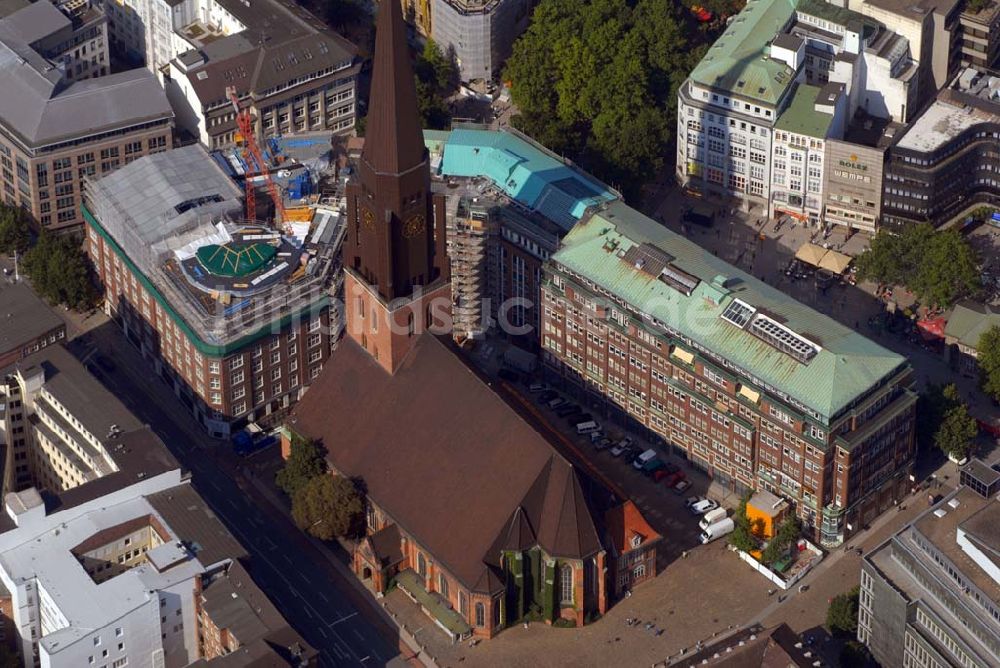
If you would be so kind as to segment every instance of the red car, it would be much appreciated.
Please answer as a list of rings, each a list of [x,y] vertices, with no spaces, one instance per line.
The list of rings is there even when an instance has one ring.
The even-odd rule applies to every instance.
[[[657,470],[653,474],[653,478],[654,482],[659,482],[664,479],[675,474],[678,470],[677,466],[666,462],[663,467]]]
[[[678,482],[686,478],[686,474],[680,470],[676,470],[668,475],[663,479],[663,483],[667,488],[672,487]]]

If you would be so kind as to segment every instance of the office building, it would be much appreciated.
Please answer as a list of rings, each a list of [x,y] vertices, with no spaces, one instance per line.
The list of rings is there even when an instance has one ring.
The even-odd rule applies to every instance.
[[[0,438],[5,446],[3,492],[34,488],[49,496],[62,499],[61,504],[66,506],[72,499],[91,498],[148,477],[180,468],[161,441],[87,371],[82,364],[60,345],[50,345],[2,370],[0,389],[5,409],[0,424]]]
[[[843,140],[831,139],[826,141],[823,195],[825,199],[824,219],[828,225],[838,225],[853,230],[860,230],[874,235],[880,219],[882,198],[885,152],[902,125],[885,120],[864,115],[856,118],[849,128]]]
[[[0,182],[4,188],[0,196],[6,204],[23,208],[42,228],[54,231],[80,231],[82,223],[80,209],[83,178],[109,172],[139,157],[172,147],[173,112],[156,78],[146,71],[132,71],[93,78],[82,78],[100,72],[102,63],[89,64],[92,57],[104,58],[104,49],[94,44],[103,41],[102,35],[87,37],[93,29],[86,20],[80,30],[74,28],[72,20],[45,2],[37,2],[0,21],[0,111]],[[31,30],[19,25],[21,12],[29,12]],[[88,38],[77,46],[61,48],[81,36]],[[53,50],[38,51],[51,40],[58,42]],[[79,49],[82,56],[59,56]],[[90,70],[81,70],[85,61]],[[89,17],[89,8],[81,14]]]
[[[56,4],[47,0],[40,0],[12,13],[2,19],[12,32],[63,72],[67,81],[80,80],[110,74],[107,27],[107,18],[101,6],[88,0],[72,0]]]
[[[967,1],[959,18],[961,29],[960,43],[961,55],[960,65],[964,68],[969,66],[981,69],[995,68],[1000,60],[1000,2],[992,0],[984,3],[981,9],[974,11]]]
[[[48,509],[35,489],[6,495],[6,513],[15,526],[0,535],[0,576],[10,608],[23,664],[71,668],[92,665],[178,668],[190,665],[246,665],[297,666],[314,665],[316,652],[285,622],[236,561],[247,554],[176,469],[126,485],[69,508]],[[212,645],[220,628],[228,644],[218,647]],[[256,657],[261,663],[239,662],[243,656]]]
[[[210,149],[234,145],[239,130],[227,90],[233,87],[242,107],[251,109],[258,138],[329,129],[344,135],[353,131],[355,120],[356,78],[361,66],[355,47],[296,4],[274,0],[186,0],[180,4],[163,0],[135,0],[148,9],[150,19],[142,22],[147,31],[163,33],[158,37],[148,34],[145,42],[157,50],[143,54],[149,68],[162,74],[165,90],[177,114],[178,126]],[[163,19],[152,20],[159,13]]]
[[[296,231],[274,229],[257,221],[245,221],[241,192],[202,147],[194,145],[142,159],[88,185],[84,210],[88,228],[88,250],[104,288],[104,307],[149,362],[153,371],[167,380],[198,422],[214,435],[225,436],[235,427],[287,408],[318,374],[341,330],[340,307],[332,303],[342,281],[339,256],[343,227],[309,222]]]
[[[842,139],[856,117],[868,115],[902,122],[912,114],[918,98],[917,63],[907,38],[856,12],[819,0],[757,0],[749,3],[699,63],[678,92],[678,138],[676,177],[688,189],[735,197],[750,205],[764,205],[771,216],[780,212],[815,226],[823,221],[826,141]]]
[[[430,34],[445,54],[453,55],[462,81],[492,81],[499,77],[503,65],[510,54],[514,42],[527,27],[536,0],[430,0],[431,17],[430,21],[431,29]]]
[[[3,318],[0,322],[0,368],[4,368],[17,361],[47,346],[62,341],[65,337],[65,324],[32,290],[26,283],[17,283],[4,287],[0,292],[0,301],[3,305]]]
[[[884,223],[891,225],[925,222],[938,226],[984,204],[996,204],[1000,194],[1000,77],[968,67],[956,77],[906,130],[898,135],[886,156],[882,213]]]
[[[999,547],[997,529],[1000,523],[1000,505],[996,499],[1000,472],[976,459],[961,470],[961,487],[938,501],[862,560],[860,599],[858,614],[858,639],[867,645],[880,665],[918,668],[940,666],[992,666],[1000,664],[1000,596],[996,593],[1000,578],[995,556]]]
[[[620,202],[613,202],[584,218],[563,238],[562,247],[545,266],[543,288],[543,360],[549,376],[592,405],[600,404],[609,415],[638,422],[724,486],[739,494],[761,488],[789,499],[810,533],[827,546],[841,543],[908,492],[915,457],[913,372],[905,359],[736,268]]]
[[[614,535],[605,532],[604,513],[623,501],[570,464],[463,360],[448,338],[433,333],[444,329],[452,300],[445,251],[443,198],[430,192],[430,161],[419,126],[414,81],[407,54],[401,5],[390,1],[379,6],[369,128],[357,176],[348,187],[348,238],[345,248],[347,337],[285,424],[289,432],[324,443],[331,472],[363,481],[367,504],[366,537],[353,552],[354,573],[378,594],[384,592],[391,579],[453,638],[491,637],[536,608],[549,623],[562,619],[579,626],[612,603],[611,583],[655,577],[657,537],[637,512],[623,512],[613,521]],[[609,559],[609,543],[626,544],[614,553],[624,559]],[[285,437],[282,452],[288,456],[291,438]]]
[[[447,198],[448,252],[450,256],[455,306],[452,311],[455,337],[479,338],[496,321],[504,325],[498,332],[511,335],[522,347],[537,348],[538,310],[543,263],[559,248],[560,241],[589,207],[618,198],[620,194],[515,130],[492,131],[475,125],[457,125],[449,132],[425,131],[425,143],[432,155],[434,187]]]

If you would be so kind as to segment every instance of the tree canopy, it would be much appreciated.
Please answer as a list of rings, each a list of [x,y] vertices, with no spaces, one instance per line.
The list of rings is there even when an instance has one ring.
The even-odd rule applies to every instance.
[[[736,511],[733,516],[734,524],[734,529],[729,535],[728,541],[730,545],[741,551],[749,553],[758,548],[758,543],[753,534],[752,528],[747,513],[747,504],[749,500],[749,495],[745,495],[742,499]]]
[[[528,30],[516,41],[503,76],[511,85],[511,96],[520,112],[511,122],[552,150],[565,154],[611,185],[620,186],[630,197],[663,166],[675,122],[676,91],[705,50],[694,46],[675,5],[667,0],[542,0],[534,13]]]
[[[10,254],[15,251],[22,253],[29,247],[31,236],[27,217],[23,215],[19,209],[0,204],[0,252]]]
[[[833,633],[848,636],[854,636],[857,632],[857,619],[859,600],[859,587],[855,586],[850,592],[834,597],[830,603],[827,614],[826,623],[827,628]]]
[[[994,326],[984,332],[981,336],[977,348],[977,361],[980,373],[980,379],[983,391],[989,396],[996,400],[1000,401],[1000,327]]]
[[[934,437],[936,445],[948,455],[957,460],[965,458],[972,450],[974,446],[974,440],[978,433],[978,427],[976,421],[969,413],[965,404],[959,403],[945,412]]]
[[[291,441],[291,447],[289,456],[285,462],[285,466],[277,472],[275,482],[285,493],[294,499],[297,492],[313,479],[326,473],[327,466],[320,446],[313,441],[293,434]]]
[[[920,446],[925,448],[935,445],[935,436],[947,412],[960,404],[957,387],[953,384],[946,385],[936,384],[929,384],[919,396],[916,413],[916,424],[917,438]]]
[[[871,241],[870,248],[856,258],[859,280],[871,280],[890,285],[901,285],[913,292],[920,301],[926,304],[947,307],[959,300],[977,294],[982,287],[976,254],[965,238],[955,229],[936,231],[928,224],[906,225],[897,234],[882,228]]]
[[[63,304],[78,311],[92,307],[97,298],[97,292],[92,276],[92,268],[77,240],[70,236],[54,236],[43,231],[36,244],[25,254],[22,266],[23,271],[30,279],[36,291],[51,304]]]
[[[784,558],[788,555],[790,546],[801,536],[801,525],[799,519],[793,514],[789,514],[787,518],[779,525],[775,534],[768,543],[761,556],[761,562],[765,564],[771,564]]]
[[[444,53],[432,39],[427,39],[422,53],[417,56],[414,68],[418,106],[423,122],[423,127],[433,129],[446,129],[451,121],[451,115],[444,98],[455,90],[458,79],[458,73],[454,61]]]
[[[330,540],[337,537],[355,533],[358,529],[364,509],[364,502],[353,482],[343,477],[327,474],[322,474],[312,478],[295,492],[292,498],[292,516],[298,528],[322,540]]]

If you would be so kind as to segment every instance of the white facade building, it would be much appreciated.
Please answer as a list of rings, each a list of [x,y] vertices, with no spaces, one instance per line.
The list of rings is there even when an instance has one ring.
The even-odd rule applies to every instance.
[[[823,222],[826,140],[842,138],[855,114],[864,113],[881,118],[902,119],[912,110],[916,92],[917,63],[910,57],[907,40],[867,17],[821,0],[752,0],[730,24],[682,86],[678,95],[677,161],[676,174],[680,183],[689,189],[739,198],[747,205],[761,205],[772,216],[782,212],[815,226]]]

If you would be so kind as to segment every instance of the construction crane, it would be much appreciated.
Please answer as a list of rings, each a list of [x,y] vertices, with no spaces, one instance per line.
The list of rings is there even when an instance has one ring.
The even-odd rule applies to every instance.
[[[243,159],[248,168],[254,163],[258,166],[275,206],[275,225],[277,226],[284,222],[285,216],[282,197],[270,174],[269,168],[263,157],[256,140],[252,118],[249,108],[241,108],[235,87],[231,86],[226,88],[226,93],[234,109],[241,139]],[[256,220],[256,205],[255,188],[248,172],[245,176],[246,212],[247,219],[252,222]]]

